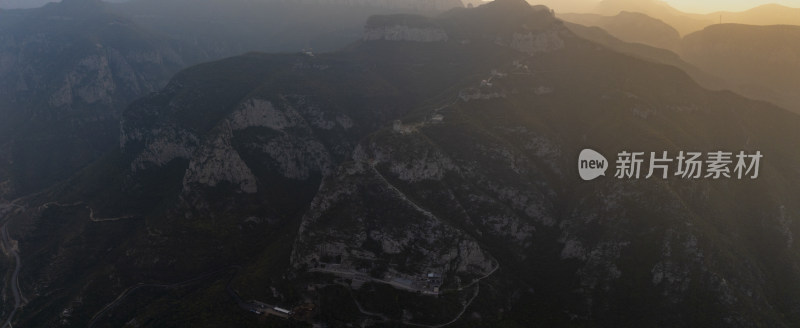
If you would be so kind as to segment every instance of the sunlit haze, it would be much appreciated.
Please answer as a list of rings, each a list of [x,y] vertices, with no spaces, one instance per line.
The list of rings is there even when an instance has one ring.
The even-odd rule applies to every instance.
[[[708,13],[718,11],[741,11],[763,5],[772,3],[792,7],[800,7],[800,0],[705,0],[701,1],[693,0],[666,0],[665,2],[682,11],[700,13]]]

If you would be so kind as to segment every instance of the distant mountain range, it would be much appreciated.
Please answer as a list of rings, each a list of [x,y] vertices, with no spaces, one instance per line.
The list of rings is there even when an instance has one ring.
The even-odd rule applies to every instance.
[[[445,11],[450,9],[464,6],[461,0],[296,0],[291,2],[302,4],[323,5],[363,6],[373,6],[392,9],[397,9],[405,11],[412,10],[422,12],[441,11]],[[283,0],[274,0],[269,2],[280,2]]]
[[[595,14],[606,16],[614,16],[622,12],[632,12],[641,13],[662,21],[673,27],[682,35],[698,31],[710,25],[720,23],[732,23],[754,25],[800,25],[800,8],[792,8],[776,4],[769,4],[760,6],[741,12],[727,12],[723,11],[707,14],[699,14],[683,12],[672,7],[665,2],[657,0],[604,0],[599,2],[587,1],[582,1],[580,5],[568,7],[556,12],[560,14],[576,13]]]
[[[5,9],[25,9],[42,7],[46,4],[55,2],[59,2],[62,0],[0,0],[0,8]],[[104,2],[111,3],[116,3],[130,1],[128,0],[103,0]]]
[[[664,64],[676,67],[682,70],[688,74],[698,83],[702,86],[711,90],[731,89],[727,81],[717,76],[699,68],[683,59],[675,52],[661,48],[634,42],[625,42],[615,37],[605,30],[598,27],[590,27],[576,23],[564,22],[567,28],[578,36],[587,40],[597,43],[617,52],[655,63]]]
[[[66,182],[3,207],[23,263],[19,279],[26,303],[12,322],[17,326],[260,326],[291,326],[305,323],[255,316],[253,300],[289,308],[314,308],[311,321],[336,326],[358,323],[392,326],[452,324],[456,326],[735,326],[793,327],[800,324],[800,249],[792,234],[800,229],[799,170],[800,116],[770,104],[699,86],[686,72],[655,59],[684,64],[655,48],[624,43],[596,29],[564,24],[548,8],[514,0],[499,0],[477,8],[453,10],[433,17],[406,14],[371,17],[360,40],[333,53],[251,53],[191,67],[176,74],[165,87],[132,103],[122,114],[118,147]],[[622,151],[742,151],[763,153],[759,179],[617,179],[610,173],[592,182],[582,181],[574,169],[580,150],[588,147],[612,157]]]
[[[40,7],[50,2],[54,2],[56,0],[0,0],[0,8],[7,9],[29,8],[33,8]]]
[[[679,33],[671,26],[657,19],[652,18],[642,13],[624,11],[614,16],[605,16],[597,14],[565,14],[557,15],[558,17],[567,21],[587,26],[595,26],[600,27],[623,41],[640,43],[645,44],[659,48],[675,51],[679,48],[681,38]]]
[[[462,5],[459,0],[367,1],[331,1],[311,0],[303,2],[297,1],[254,1],[240,0],[218,1],[170,0],[139,0],[113,6],[115,12],[131,19],[141,26],[154,30],[170,38],[185,41],[200,48],[202,52],[197,54],[197,62],[237,55],[250,51],[280,52],[308,50],[316,52],[336,50],[360,38],[363,27],[368,17],[375,14],[412,13],[433,14]]]
[[[705,71],[729,81],[731,89],[754,98],[769,101],[800,113],[800,95],[797,91],[800,84],[800,26],[782,25],[760,26],[733,24],[717,24],[686,36],[682,42],[680,52],[683,58]]]
[[[800,25],[800,8],[793,8],[776,4],[768,4],[741,12],[718,12],[705,15],[708,19],[716,22],[755,25]]]
[[[606,0],[599,5],[600,11],[613,12],[620,8],[641,11],[637,13],[622,12],[613,16],[594,14],[559,14],[562,19],[587,26],[595,26],[624,41],[644,44],[673,51],[681,56],[683,60],[695,68],[686,71],[701,70],[702,74],[692,73],[704,86],[716,89],[728,89],[756,99],[764,100],[795,111],[800,111],[800,101],[795,92],[799,80],[795,79],[797,69],[798,45],[795,27],[800,25],[800,9],[790,8],[778,5],[764,5],[747,11],[736,13],[723,12],[705,15],[686,14],[667,7],[664,2],[631,2]],[[684,33],[703,25],[702,29],[688,34],[681,39],[666,21],[676,27],[683,26]],[[685,25],[687,17],[694,19],[705,19],[708,24],[694,25]],[[661,19],[652,18],[640,12],[645,12]],[[715,24],[721,19],[724,24]]]
[[[682,35],[697,31],[716,22],[716,20],[700,15],[691,14],[680,11],[659,0],[602,0],[592,12],[598,14],[609,16],[616,15],[623,11],[636,12],[641,13],[660,20],[668,24],[677,30]]]
[[[441,11],[456,7],[464,6],[460,0],[297,0],[292,2],[299,4],[322,5],[367,6],[373,6],[405,10],[432,11]],[[62,0],[0,0],[0,8],[9,9],[32,8],[36,8],[52,2],[59,2]],[[140,0],[102,0],[105,2],[112,3],[135,2]],[[258,0],[261,2],[268,3],[285,2],[284,0]]]
[[[35,9],[3,12],[0,21],[0,111],[4,118],[0,124],[0,143],[3,147],[0,175],[3,179],[0,197],[11,198],[37,191],[69,176],[118,144],[117,140],[119,116],[130,101],[161,88],[172,75],[185,65],[179,50],[171,41],[144,30],[126,18],[109,12],[104,5],[87,1],[72,0]]]
[[[544,5],[554,10],[557,14],[572,13],[591,13],[593,9],[597,6],[599,0],[529,0],[528,3],[532,5]]]
[[[122,110],[132,101],[162,87],[175,72],[190,65],[253,51],[321,51],[339,48],[359,39],[368,16],[399,11],[417,12],[462,5],[459,1],[409,1],[405,2],[353,1],[298,4],[294,2],[268,1],[160,1],[140,0],[117,4],[93,0],[66,0],[34,9],[8,10],[0,13],[0,110],[4,117],[0,124],[0,198],[11,199],[41,190],[55,182],[65,179],[118,144],[118,121]]]

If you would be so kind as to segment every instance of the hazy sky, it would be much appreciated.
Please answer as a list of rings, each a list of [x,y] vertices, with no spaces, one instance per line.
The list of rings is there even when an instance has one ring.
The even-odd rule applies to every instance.
[[[685,12],[704,13],[719,11],[743,11],[761,5],[771,3],[776,3],[791,7],[800,8],[800,0],[659,0],[665,2],[678,9]],[[552,7],[559,8],[568,8],[564,12],[575,11],[584,11],[592,7],[592,3],[596,3],[602,0],[529,0],[529,2],[536,3],[543,3]],[[37,7],[47,2],[55,2],[61,0],[0,0],[0,7],[4,8]],[[470,2],[480,2],[472,0],[461,0],[465,3]],[[121,2],[126,0],[110,0],[113,2]],[[576,10],[572,7],[584,9],[582,10]]]
[[[723,10],[726,11],[743,11],[763,4],[774,3],[780,4],[791,7],[800,8],[800,0],[664,0],[669,4],[679,10],[690,12],[705,13]]]

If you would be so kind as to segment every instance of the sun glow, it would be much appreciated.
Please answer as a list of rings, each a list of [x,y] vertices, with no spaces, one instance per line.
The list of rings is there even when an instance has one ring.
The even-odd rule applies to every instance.
[[[679,10],[687,12],[698,13],[708,13],[720,11],[727,11],[734,12],[747,10],[756,7],[767,4],[778,4],[790,7],[800,8],[800,0],[705,0],[701,1],[693,0],[666,0],[665,2]]]

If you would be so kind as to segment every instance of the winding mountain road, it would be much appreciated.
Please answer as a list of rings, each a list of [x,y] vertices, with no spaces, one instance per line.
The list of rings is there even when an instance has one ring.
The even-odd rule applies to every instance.
[[[21,269],[21,258],[17,249],[16,245],[13,244],[8,234],[8,228],[7,230],[8,221],[0,228],[0,235],[2,235],[2,244],[3,248],[11,252],[15,259],[15,267],[10,282],[12,292],[14,299],[14,307],[12,311],[9,315],[2,328],[11,327],[11,323],[18,309],[22,307],[24,303],[19,283],[19,273]]]
[[[494,274],[500,267],[499,261],[494,260],[495,264],[494,268],[484,276],[474,280],[468,284],[455,289],[454,291],[462,291],[473,286],[476,287],[475,293],[470,300],[463,304],[461,312],[452,320],[446,323],[435,325],[418,324],[410,322],[402,321],[403,324],[417,327],[438,328],[444,327],[453,324],[461,318],[473,301],[478,295],[480,291],[480,282]],[[370,167],[378,177],[390,187],[399,197],[413,206],[416,210],[429,217],[443,222],[432,213],[418,205],[406,196],[401,190],[396,187],[375,167],[374,163],[370,163]]]
[[[231,270],[239,270],[240,267],[236,266],[232,266],[210,272],[205,273],[190,279],[175,283],[169,284],[162,284],[152,283],[148,284],[144,283],[138,283],[127,288],[110,303],[105,306],[91,318],[87,326],[89,328],[93,327],[102,316],[122,302],[127,297],[134,292],[142,288],[154,288],[173,289],[183,287],[192,284],[201,280],[218,274],[223,272],[227,272]]]

